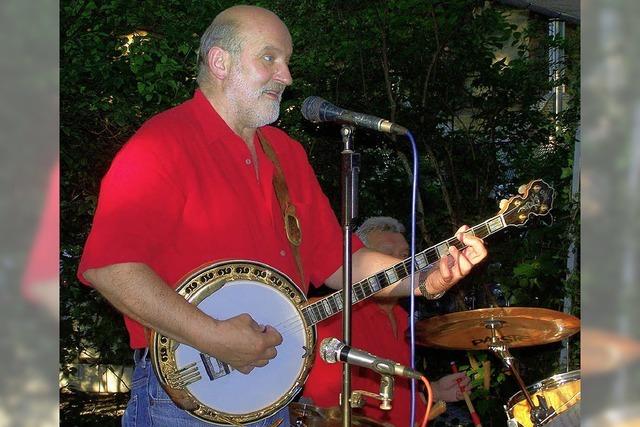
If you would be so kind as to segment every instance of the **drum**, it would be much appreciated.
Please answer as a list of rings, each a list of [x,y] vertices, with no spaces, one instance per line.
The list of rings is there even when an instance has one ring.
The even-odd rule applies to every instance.
[[[289,405],[289,409],[291,426],[298,427],[342,427],[342,417],[340,408],[336,407],[328,408],[321,408],[308,404],[294,402]],[[394,427],[387,423],[381,423],[366,417],[356,415],[352,413],[351,422],[351,426],[374,427]]]
[[[581,398],[580,377],[579,370],[556,375],[527,387],[535,406],[539,404],[537,395],[544,397],[548,406],[556,411],[541,423],[548,427],[575,427],[580,425],[580,407],[579,403]],[[505,408],[509,427],[534,427],[531,418],[531,410],[523,392],[520,391],[510,398]]]

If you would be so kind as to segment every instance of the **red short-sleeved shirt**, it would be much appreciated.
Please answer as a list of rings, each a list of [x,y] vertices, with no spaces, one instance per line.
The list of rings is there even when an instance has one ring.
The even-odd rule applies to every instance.
[[[85,246],[77,276],[85,283],[82,275],[86,270],[124,262],[144,262],[174,288],[184,275],[205,264],[232,259],[243,259],[265,263],[281,271],[293,279],[306,294],[308,283],[300,283],[294,258],[284,231],[283,220],[272,183],[274,167],[264,153],[256,136],[255,143],[259,166],[259,179],[257,179],[251,155],[244,141],[228,127],[202,93],[197,89],[193,98],[152,118],[143,125],[117,155],[102,182],[99,200],[91,231]],[[303,148],[279,129],[265,126],[262,131],[278,156],[302,229],[300,252],[306,280],[318,285],[340,267],[342,258],[342,233],[334,213],[315,176]],[[142,325],[125,317],[132,348],[147,346]],[[354,252],[363,246],[354,236]]]
[[[410,366],[410,349],[404,333],[408,327],[407,313],[397,304],[393,310],[399,336],[394,335],[390,319],[384,310],[372,300],[366,300],[354,306],[352,313],[352,346],[372,353],[377,356],[390,359],[406,366]],[[339,406],[339,395],[342,390],[342,363],[329,364],[317,357],[305,385],[303,395],[312,399],[315,405],[322,407]],[[372,419],[391,423],[396,426],[408,426],[410,419],[411,389],[409,379],[396,377],[391,411],[384,411],[379,408],[380,401],[365,397],[364,415]],[[380,375],[371,370],[355,366],[352,368],[351,391],[362,390],[379,393]],[[318,343],[328,337],[342,337],[342,316],[335,316],[317,325]],[[416,398],[416,420],[420,420],[426,409],[421,398]]]

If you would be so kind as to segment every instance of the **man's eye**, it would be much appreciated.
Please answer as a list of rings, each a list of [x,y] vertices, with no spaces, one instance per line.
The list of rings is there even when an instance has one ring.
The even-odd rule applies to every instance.
[[[273,59],[274,59],[272,55],[265,55],[264,54],[263,59],[269,62],[273,61]]]

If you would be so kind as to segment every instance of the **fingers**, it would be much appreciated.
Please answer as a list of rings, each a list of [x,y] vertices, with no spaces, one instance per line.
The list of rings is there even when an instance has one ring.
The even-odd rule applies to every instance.
[[[459,381],[460,386],[464,387],[466,391],[470,389],[470,387],[471,379],[464,373],[458,373],[456,377],[456,385]]]
[[[235,369],[243,374],[248,374],[255,368],[252,366],[243,366],[241,367],[235,367]]]
[[[456,238],[467,247],[460,251],[456,246],[449,246],[449,256],[445,257],[446,261],[441,260],[439,264],[439,269],[443,282],[447,289],[459,280],[469,274],[475,265],[479,263],[488,255],[483,241],[474,235],[464,233],[470,228],[464,225],[456,231]]]
[[[254,330],[259,333],[256,342],[258,342],[257,356],[251,364],[252,366],[257,367],[265,366],[269,361],[277,356],[277,351],[275,347],[281,344],[283,339],[280,333],[276,329],[269,325],[258,325]]]
[[[282,337],[280,333],[276,329],[269,325],[263,325],[259,324],[252,319],[251,320],[251,326],[254,331],[260,333],[264,343],[270,346],[276,346],[282,343]]]
[[[259,324],[252,318],[247,314],[243,314],[240,316],[247,316],[249,320],[249,324],[252,329],[256,332],[265,332],[267,327],[267,325],[263,325]]]
[[[450,267],[449,262],[449,257],[445,257],[440,260],[439,265],[439,270],[443,284],[445,284],[445,285],[449,283],[453,280],[453,273]]]
[[[469,227],[466,225],[462,225],[456,232],[455,234],[457,238],[461,241],[462,241],[459,235],[464,233],[465,231],[469,230]]]
[[[262,332],[266,340],[267,344],[274,346],[280,345],[282,343],[283,339],[282,335],[273,327],[269,325],[265,325]]]
[[[270,356],[268,358],[256,360],[247,365],[240,366],[236,366],[235,369],[244,374],[249,374],[254,368],[258,368],[266,366],[270,361],[272,359],[277,355],[277,351],[274,349],[270,349],[269,352]]]
[[[457,239],[468,247],[463,252],[472,266],[477,264],[487,256],[487,252],[484,241],[474,235],[464,233],[470,228],[466,225],[459,228],[456,233]]]
[[[460,262],[466,259],[460,250],[453,246],[449,248],[449,255],[453,260],[451,267],[450,267],[453,278],[459,278],[463,276],[463,270]],[[465,261],[465,268],[466,268],[468,261]],[[470,266],[467,271],[470,270]]]
[[[470,381],[469,377],[463,372],[458,372],[460,373],[449,374],[443,377],[441,381],[445,383],[444,385],[447,389],[452,388],[458,388],[459,384],[463,386],[467,385]]]
[[[261,359],[263,360],[258,360],[253,363],[253,366],[256,367],[262,367],[266,366],[269,362],[269,359]]]
[[[467,275],[472,269],[474,265],[467,257],[464,251],[460,251],[455,247],[450,247],[450,254],[454,261],[452,267],[453,273],[455,277],[463,277]]]
[[[283,343],[283,337],[274,327],[256,322],[249,314],[244,313],[223,322],[230,327],[228,343],[226,354],[222,355],[221,359],[227,362],[235,369],[244,374],[250,373],[254,368],[266,366],[269,362],[277,356],[277,352],[276,347]]]

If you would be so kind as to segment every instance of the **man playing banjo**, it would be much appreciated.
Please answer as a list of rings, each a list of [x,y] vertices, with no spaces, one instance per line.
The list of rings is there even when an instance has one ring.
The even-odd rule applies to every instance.
[[[285,25],[273,12],[254,6],[234,6],[218,14],[201,39],[198,86],[193,98],[148,120],[120,150],[103,180],[92,229],[85,246],[78,274],[82,281],[94,287],[123,314],[136,360],[131,397],[122,425],[186,426],[208,425],[175,406],[160,387],[147,358],[147,331],[153,330],[221,361],[244,375],[263,368],[276,357],[283,338],[277,325],[261,325],[247,312],[223,320],[208,315],[174,291],[181,278],[201,266],[227,260],[249,260],[265,264],[291,278],[305,294],[310,283],[341,289],[342,237],[340,226],[312,171],[303,148],[279,129],[267,126],[278,118],[282,91],[293,82],[287,65],[292,52],[292,39]],[[482,240],[461,233],[467,228],[460,228],[456,236],[468,247],[460,252],[454,247],[426,277],[421,277],[423,292],[434,295],[448,290],[487,256]],[[399,259],[365,248],[355,236],[353,240],[353,281],[357,281],[397,263]],[[285,178],[291,210],[285,220],[273,183],[276,176]],[[379,292],[391,296],[407,295],[411,290],[406,279]],[[288,420],[286,406],[254,425],[271,425],[276,420]]]

